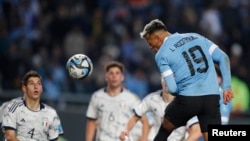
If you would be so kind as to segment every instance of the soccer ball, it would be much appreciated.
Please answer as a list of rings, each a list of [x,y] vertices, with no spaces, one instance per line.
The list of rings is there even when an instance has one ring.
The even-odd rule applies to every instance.
[[[91,60],[87,55],[83,54],[76,54],[74,55],[68,59],[67,63],[66,64],[66,68],[69,74],[69,76],[75,79],[83,79],[91,75],[93,68],[93,64]]]

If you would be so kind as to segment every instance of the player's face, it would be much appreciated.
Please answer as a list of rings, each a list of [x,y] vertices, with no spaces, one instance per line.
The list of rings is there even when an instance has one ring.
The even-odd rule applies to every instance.
[[[107,73],[106,71],[106,80],[109,86],[112,87],[117,87],[121,86],[124,79],[124,76],[120,69],[117,67],[113,67],[109,69]]]
[[[147,34],[145,38],[151,50],[154,50],[152,51],[157,52],[159,49],[162,43],[159,35],[160,34],[162,33],[156,32],[155,33],[149,34]]]
[[[23,92],[24,92],[26,97],[29,99],[37,100],[38,99],[39,101],[42,91],[43,93],[42,83],[39,77],[30,77],[27,82],[27,85],[23,85],[22,88]]]

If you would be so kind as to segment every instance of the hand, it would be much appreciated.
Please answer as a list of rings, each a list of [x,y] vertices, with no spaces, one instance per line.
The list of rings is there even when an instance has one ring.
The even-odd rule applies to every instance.
[[[227,104],[231,99],[232,101],[232,99],[234,96],[233,92],[230,88],[229,90],[224,90],[223,94],[224,104]]]
[[[123,131],[122,131],[119,137],[121,141],[125,141],[127,139],[128,135],[129,134],[127,130]]]

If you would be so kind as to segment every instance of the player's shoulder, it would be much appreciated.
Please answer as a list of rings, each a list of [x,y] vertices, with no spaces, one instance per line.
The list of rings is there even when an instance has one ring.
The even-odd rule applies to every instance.
[[[107,94],[105,86],[104,88],[97,89],[97,90],[92,93],[90,101],[97,101],[102,100],[102,99],[107,97]]]
[[[203,36],[201,34],[193,32],[189,32],[187,33],[181,33],[181,35],[188,36]]]
[[[96,97],[101,96],[105,93],[105,88],[102,88],[98,89],[92,93],[92,97]]]
[[[23,100],[23,97],[16,97],[18,98],[14,98],[8,101],[6,101],[3,103],[2,103],[1,107],[5,107],[9,104],[17,101],[17,102]]]
[[[53,113],[57,113],[55,108],[47,104],[43,103],[41,103],[41,108],[49,112]]]
[[[11,101],[7,101],[3,103],[2,103],[0,107],[0,109],[4,109],[9,103]]]
[[[57,118],[58,115],[57,110],[51,106],[44,103],[41,103],[41,108],[40,112],[43,113],[47,114],[51,116],[56,116]]]
[[[10,112],[14,113],[14,112],[19,110],[21,107],[25,106],[24,100],[20,99],[16,100],[18,99],[11,101],[10,100],[7,104],[6,102],[5,108],[7,108],[8,112]]]
[[[163,90],[157,90],[155,91],[150,93],[143,99],[148,99],[157,98],[161,97],[162,91]]]
[[[196,38],[203,37],[201,34],[193,32],[189,32],[187,33],[174,33],[173,35],[174,37],[178,37],[182,39],[182,38],[186,38],[189,37],[190,38],[191,37]]]
[[[124,93],[128,95],[132,95],[130,96],[135,95],[137,94],[133,92],[127,88],[123,88],[122,91],[122,93]]]
[[[125,97],[137,99],[140,99],[138,95],[130,90],[126,88],[123,88],[122,93]]]
[[[24,97],[22,96],[18,97],[17,97],[10,100],[11,101],[13,102],[14,101],[24,100]]]

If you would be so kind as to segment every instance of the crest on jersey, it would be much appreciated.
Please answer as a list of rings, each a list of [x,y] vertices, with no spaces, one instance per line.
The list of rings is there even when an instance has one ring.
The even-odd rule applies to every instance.
[[[47,118],[43,118],[42,121],[42,125],[43,127],[47,127],[49,123]]]

